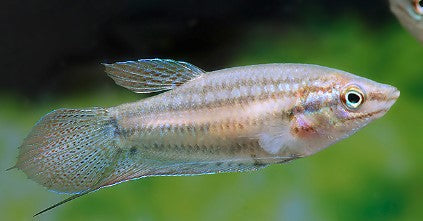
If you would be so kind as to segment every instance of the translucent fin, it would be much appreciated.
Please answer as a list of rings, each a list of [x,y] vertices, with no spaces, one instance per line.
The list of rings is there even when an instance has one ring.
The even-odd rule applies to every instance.
[[[208,160],[195,162],[193,161],[180,162],[157,158],[158,159],[152,159],[142,158],[143,153],[139,153],[139,160],[132,160],[136,157],[122,154],[120,159],[116,162],[118,166],[114,168],[115,170],[110,173],[110,175],[103,180],[101,186],[103,187],[113,185],[130,180],[135,179],[152,176],[183,176],[198,175],[231,172],[237,172],[258,170],[267,166],[269,164],[261,163],[250,159]]]
[[[166,59],[142,59],[137,61],[133,61],[119,62],[111,64],[104,64],[106,73],[119,85],[124,87],[137,93],[147,93],[163,91],[172,89],[204,73],[204,71],[193,65],[185,62]]]
[[[307,156],[313,153],[310,149],[310,146],[314,146],[319,145],[317,139],[313,139],[313,144],[308,143],[308,141],[305,136],[310,136],[315,134],[312,127],[308,126],[310,124],[304,116],[298,113],[290,122],[288,125],[281,120],[275,120],[271,122],[257,135],[259,139],[259,145],[270,154],[276,154],[280,156],[284,156],[296,158],[303,157]]]
[[[296,146],[292,143],[295,142],[292,138],[292,136],[289,129],[290,129],[289,125],[288,125],[281,120],[276,120],[269,123],[266,128],[263,128],[261,132],[257,135],[259,139],[259,143],[261,147],[269,153],[274,154],[280,153],[285,149],[290,146]]]
[[[132,154],[130,150],[123,150],[116,162],[116,167],[110,167],[110,172],[108,176],[101,180],[97,188],[106,187],[130,180],[150,176],[172,176],[193,175],[217,173],[228,172],[236,172],[256,170],[266,167],[267,164],[255,162],[251,162],[250,160],[242,159],[234,159],[227,161],[217,160],[219,161],[197,162],[188,162],[180,163],[165,161],[144,159],[136,160],[138,158]],[[93,191],[92,189],[88,191],[79,193],[69,197],[33,215],[37,216],[54,208],[68,202],[80,197]],[[288,160],[284,158],[283,160]]]
[[[117,165],[102,182],[101,187],[109,186],[121,183],[130,180],[153,176],[185,176],[211,174],[233,172],[242,172],[259,170],[266,167],[271,164],[268,162],[285,163],[291,161],[300,157],[301,156],[295,155],[277,156],[257,157],[255,158],[247,157],[220,159],[206,159],[195,161],[179,161],[171,160],[167,157],[163,159],[163,154],[157,153],[157,155],[153,156],[146,152],[139,151],[137,157],[134,153],[131,157],[131,151],[128,151],[127,154],[121,154],[116,164]]]
[[[105,177],[112,166],[119,152],[114,140],[117,128],[114,121],[109,115],[106,109],[98,108],[88,110],[68,109],[60,109],[52,112],[43,117],[34,127],[22,144],[20,149],[17,163],[15,167],[26,173],[29,178],[53,191],[69,193],[79,193],[98,188],[98,184]]]

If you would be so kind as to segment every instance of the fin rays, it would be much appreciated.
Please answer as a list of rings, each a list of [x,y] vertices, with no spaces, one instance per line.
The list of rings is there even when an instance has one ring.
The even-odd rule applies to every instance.
[[[106,109],[93,108],[92,110],[60,109],[49,113],[38,122],[24,141],[21,147],[16,167],[20,169],[26,173],[28,177],[51,190],[67,193],[77,193],[95,189],[99,183],[107,174],[107,168],[114,164],[114,160],[119,151],[115,144],[115,126]]]
[[[73,200],[89,193],[91,192],[83,192],[85,193],[76,194],[69,197],[64,200],[57,203],[37,213],[32,216],[35,217],[43,213],[55,208],[56,207]]]
[[[140,59],[142,60],[135,61],[119,62],[111,64],[103,64],[106,68],[106,72],[117,84],[137,93],[149,93],[163,91],[172,89],[204,73],[204,71],[194,65],[184,62],[167,59]]]

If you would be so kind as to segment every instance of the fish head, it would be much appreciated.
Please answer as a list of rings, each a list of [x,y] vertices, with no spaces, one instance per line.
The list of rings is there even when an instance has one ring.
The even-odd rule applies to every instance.
[[[344,75],[341,79],[337,92],[338,97],[334,104],[336,104],[333,108],[333,115],[336,119],[335,129],[349,135],[354,132],[363,127],[372,121],[385,115],[388,110],[389,110],[399,97],[400,93],[398,89],[389,85],[376,82],[365,78],[352,75]]]
[[[391,10],[399,20],[402,25],[418,39],[423,43],[423,0],[390,0],[390,6]]]
[[[325,80],[320,81],[322,86],[311,88],[309,92],[303,92],[304,96],[301,99],[299,111],[294,111],[291,123],[291,134],[303,143],[304,150],[301,155],[308,155],[313,154],[326,147],[340,140],[348,137],[372,121],[381,117],[388,111],[398,98],[401,93],[395,87],[377,82],[341,71],[323,74]]]

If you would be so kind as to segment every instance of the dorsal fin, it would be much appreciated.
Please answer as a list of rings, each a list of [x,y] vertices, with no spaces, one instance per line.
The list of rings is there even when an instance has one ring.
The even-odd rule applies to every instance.
[[[119,62],[111,64],[104,64],[106,73],[119,85],[124,87],[137,93],[147,93],[163,91],[172,89],[204,73],[204,71],[193,65],[185,62],[168,59],[142,59],[137,61],[133,61]]]

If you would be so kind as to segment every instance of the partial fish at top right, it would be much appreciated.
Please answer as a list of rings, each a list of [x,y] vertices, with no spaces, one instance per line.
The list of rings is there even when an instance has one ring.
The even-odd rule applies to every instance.
[[[390,7],[392,11],[396,16],[399,20],[402,25],[414,36],[423,44],[423,0],[389,0],[390,4]]]

